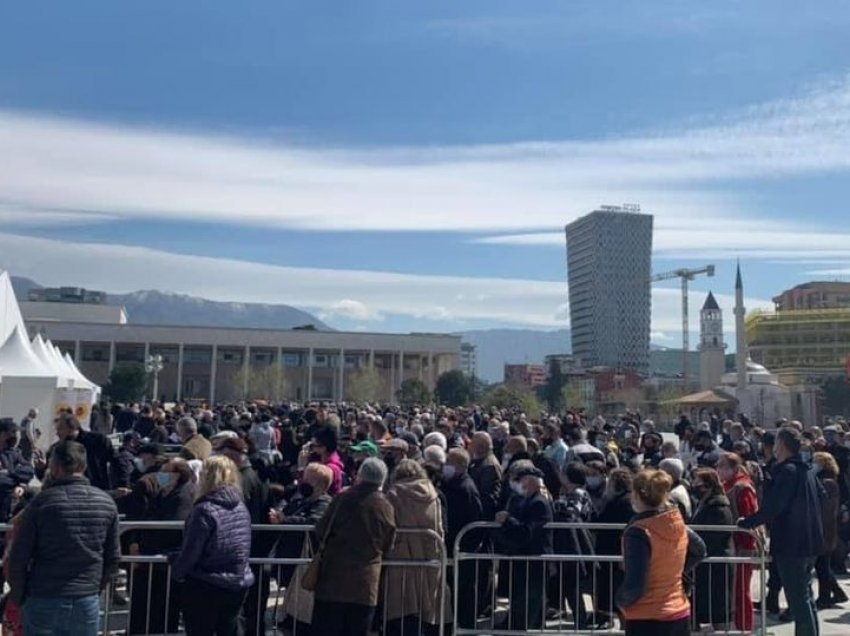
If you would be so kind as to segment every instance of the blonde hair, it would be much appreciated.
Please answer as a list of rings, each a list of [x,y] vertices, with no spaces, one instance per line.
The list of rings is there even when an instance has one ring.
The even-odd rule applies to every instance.
[[[203,498],[212,492],[228,486],[232,486],[241,490],[241,478],[237,467],[235,463],[227,457],[222,455],[213,455],[203,462],[200,475],[196,500]]]
[[[838,465],[834,457],[830,453],[824,452],[816,452],[813,456],[813,461],[818,464],[823,468],[824,473],[827,478],[837,479],[840,473]]]
[[[673,478],[664,471],[658,470],[644,469],[637,474],[633,481],[633,493],[645,504],[651,508],[658,508],[667,501],[667,497],[673,485]]]
[[[333,473],[331,469],[322,464],[313,462],[307,465],[304,471],[304,475],[305,477],[308,473],[314,476],[320,488],[316,488],[320,491],[325,494],[332,484],[333,480]]]

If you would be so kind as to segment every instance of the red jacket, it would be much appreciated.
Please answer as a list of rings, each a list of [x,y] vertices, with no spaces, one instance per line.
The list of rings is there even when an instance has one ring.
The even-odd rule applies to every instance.
[[[730,501],[735,523],[738,519],[751,516],[757,513],[759,507],[757,493],[750,477],[741,471],[730,481],[724,482],[724,489]],[[733,537],[735,548],[738,555],[755,552],[756,548],[756,538],[745,532],[736,532]]]

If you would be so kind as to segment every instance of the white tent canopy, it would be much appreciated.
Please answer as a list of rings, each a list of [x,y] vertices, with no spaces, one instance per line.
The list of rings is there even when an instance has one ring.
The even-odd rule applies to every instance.
[[[0,271],[0,344],[0,417],[10,417],[18,421],[22,420],[32,408],[37,409],[39,414],[34,427],[42,433],[36,444],[44,450],[56,440],[53,421],[58,408],[70,408],[83,423],[87,426],[92,404],[99,396],[100,388],[85,377],[68,357],[62,355],[58,348],[38,335],[30,342],[13,290],[8,273]]]

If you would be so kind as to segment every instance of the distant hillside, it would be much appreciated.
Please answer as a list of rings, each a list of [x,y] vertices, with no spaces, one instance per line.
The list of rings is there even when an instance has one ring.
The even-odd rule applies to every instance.
[[[191,296],[157,291],[139,291],[127,294],[108,294],[108,304],[126,306],[129,322],[133,324],[183,325],[219,327],[286,329],[313,324],[317,330],[332,330],[328,326],[310,313],[285,305],[212,301]],[[30,290],[43,287],[31,279],[12,277],[13,288],[18,298],[25,301]]]
[[[567,353],[571,351],[571,338],[569,330],[544,331],[515,329],[494,329],[461,332],[464,341],[477,346],[478,374],[484,380],[490,382],[500,382],[503,378],[503,368],[505,363],[518,363],[543,364],[545,356],[550,354]]]

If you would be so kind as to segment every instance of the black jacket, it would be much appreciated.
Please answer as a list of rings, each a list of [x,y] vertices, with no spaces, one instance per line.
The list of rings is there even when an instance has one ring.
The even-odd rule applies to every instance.
[[[635,515],[631,502],[631,496],[629,492],[624,492],[606,501],[596,521],[605,524],[627,524]],[[596,553],[603,555],[620,555],[623,530],[599,530],[596,534]]]
[[[316,525],[327,510],[332,498],[326,494],[320,496],[313,500],[301,498],[295,499],[283,508],[282,512],[284,516],[283,525]],[[315,534],[298,531],[285,531],[280,533],[265,532],[269,537],[273,537],[277,542],[274,552],[275,558],[300,558],[302,553],[306,536]],[[283,584],[289,583],[295,568],[293,565],[282,565],[279,570],[278,576]],[[314,536],[310,536],[316,548],[319,540]]]
[[[271,506],[270,493],[268,483],[262,480],[257,473],[246,461],[239,469],[241,477],[241,483],[244,502],[249,512],[251,519],[251,524],[268,524],[268,512]],[[266,531],[254,531],[252,534],[251,557],[268,557],[274,546],[276,538],[273,533]]]
[[[698,504],[690,523],[696,526],[730,526],[735,524],[729,500],[725,495],[715,495]],[[733,554],[732,541],[732,534],[728,532],[716,532],[699,530],[698,533],[706,545],[708,557],[729,556]]]
[[[502,487],[502,477],[500,465],[495,455],[491,454],[482,459],[472,461],[469,467],[469,475],[475,483],[481,500],[485,520],[493,520],[497,511]]]
[[[32,464],[24,459],[21,452],[17,447],[0,451],[0,522],[5,522],[10,518],[12,496],[13,490],[18,486],[25,486],[33,479],[34,471]]]
[[[824,542],[821,513],[822,501],[826,496],[826,492],[809,465],[798,455],[776,464],[772,472],[772,484],[766,492],[759,512],[739,522],[740,527],[751,529],[769,523],[771,538],[771,554],[775,556],[798,557],[814,557],[822,554]]]
[[[468,473],[464,473],[442,483],[442,489],[446,502],[446,541],[447,555],[451,557],[454,553],[455,542],[461,529],[467,525],[484,519],[483,507],[479,492],[475,483]],[[463,552],[474,552],[480,547],[481,539],[481,533],[472,532],[466,535],[462,547]]]
[[[551,502],[539,492],[530,497],[513,496],[508,503],[508,511],[510,515],[503,525],[495,532],[494,536],[498,545],[505,549],[507,555],[530,555],[553,554],[553,542],[552,531],[543,527],[553,521],[553,511]]]
[[[81,430],[78,435],[76,441],[85,447],[87,455],[87,464],[86,477],[94,487],[106,490],[112,490],[110,469],[117,458],[116,450],[107,436],[99,433]]]
[[[9,554],[9,582],[11,586],[11,598],[20,605],[25,596],[47,597],[84,596],[98,594],[117,571],[120,555],[118,521],[118,512],[114,502],[105,492],[91,486],[84,477],[55,480],[52,485],[40,493],[26,508]]]
[[[132,477],[134,470],[134,461],[135,456],[129,449],[121,447],[117,452],[114,460],[111,464],[111,484],[113,489],[122,488],[130,488],[132,481]]]

